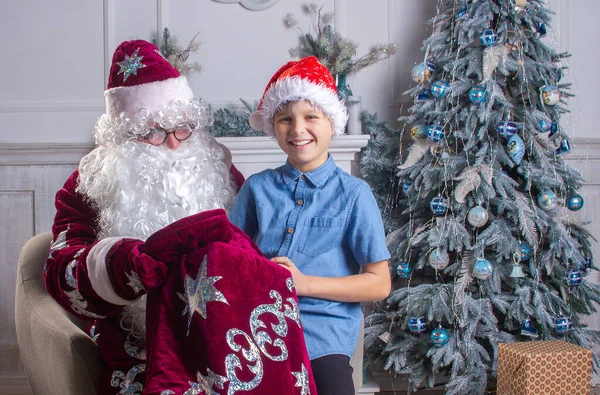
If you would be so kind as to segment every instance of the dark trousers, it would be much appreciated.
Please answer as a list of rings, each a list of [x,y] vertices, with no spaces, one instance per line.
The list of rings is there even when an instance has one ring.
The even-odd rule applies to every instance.
[[[353,369],[349,364],[350,359],[347,355],[333,354],[311,360],[311,365],[316,386],[319,395],[354,395],[355,391],[352,377]]]

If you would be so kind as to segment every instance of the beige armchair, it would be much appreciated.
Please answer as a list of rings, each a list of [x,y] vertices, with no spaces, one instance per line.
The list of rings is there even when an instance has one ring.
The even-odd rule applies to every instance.
[[[101,365],[99,352],[94,342],[81,328],[85,324],[67,313],[45,290],[42,274],[52,237],[50,231],[31,238],[23,247],[19,258],[15,302],[15,319],[18,343],[24,367],[34,395],[94,395],[96,391]]]
[[[47,258],[52,236],[49,231],[33,237],[22,248],[18,265],[15,305],[15,318],[18,343],[24,367],[34,395],[80,395],[95,394],[102,364],[99,352],[94,342],[82,329],[87,324],[68,314],[46,291],[42,276],[43,267]],[[363,336],[362,331],[351,364],[354,369],[354,382],[357,393],[372,394],[377,391],[363,387]]]

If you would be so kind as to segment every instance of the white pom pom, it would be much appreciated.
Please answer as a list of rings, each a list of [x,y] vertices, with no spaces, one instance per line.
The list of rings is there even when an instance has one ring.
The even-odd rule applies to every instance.
[[[264,130],[265,127],[264,124],[261,112],[257,111],[254,111],[249,118],[249,124],[255,131],[259,131]]]

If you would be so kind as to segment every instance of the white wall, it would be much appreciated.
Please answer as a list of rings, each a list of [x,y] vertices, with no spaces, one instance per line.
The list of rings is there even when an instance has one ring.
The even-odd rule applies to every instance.
[[[190,76],[190,83],[195,93],[216,107],[240,107],[239,98],[257,102],[266,83],[275,70],[289,58],[287,49],[296,45],[297,32],[284,28],[282,20],[287,13],[294,13],[305,31],[311,22],[302,12],[303,0],[280,0],[263,11],[251,11],[237,4],[225,4],[210,0],[1,0],[0,5],[0,34],[2,38],[0,72],[0,177],[0,221],[4,224],[18,212],[27,212],[26,226],[35,232],[46,231],[35,226],[49,222],[48,214],[30,213],[35,209],[51,207],[52,196],[36,194],[36,185],[63,178],[73,166],[72,155],[92,148],[92,125],[104,109],[103,94],[112,53],[119,42],[134,38],[151,39],[166,26],[185,43],[199,32],[198,39],[203,42],[200,54],[193,57],[204,67],[204,73]],[[401,93],[411,86],[410,69],[425,56],[420,49],[422,41],[431,33],[426,21],[435,14],[437,0],[321,0],[325,11],[335,11],[337,26],[342,33],[360,44],[358,54],[365,54],[373,44],[397,43],[397,56],[369,68],[348,79],[355,95],[362,96],[362,106],[395,126],[395,120],[411,103]],[[600,3],[596,0],[549,0],[556,13],[548,38],[549,43],[573,54],[565,80],[572,82],[575,96],[570,103],[571,114],[562,122],[575,138],[570,158],[588,180],[583,192],[587,205],[575,215],[590,223],[588,227],[595,235],[600,235],[600,139],[596,130],[599,106],[598,93],[600,77],[596,70],[600,56],[596,50],[600,29],[597,17],[600,13]],[[19,229],[0,232],[0,251],[3,257],[15,255],[20,247],[15,238],[28,236]],[[0,258],[0,274],[12,276],[15,270]],[[0,336],[13,329],[10,325],[0,323]],[[600,250],[596,244],[596,261],[600,260]],[[0,343],[0,352],[11,345]],[[10,287],[10,283],[0,282],[0,287]],[[589,322],[598,328],[597,318]],[[50,172],[51,178],[38,172]],[[3,296],[12,292],[2,289]]]

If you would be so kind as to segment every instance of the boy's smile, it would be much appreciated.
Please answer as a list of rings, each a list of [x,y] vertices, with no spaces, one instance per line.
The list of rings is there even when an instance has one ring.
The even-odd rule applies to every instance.
[[[273,117],[275,136],[280,147],[287,154],[290,164],[300,171],[305,173],[315,169],[321,165],[327,160],[329,143],[333,133],[330,120],[322,111],[315,107],[308,101],[303,100],[297,102],[289,103],[282,106],[281,110],[277,111]]]

